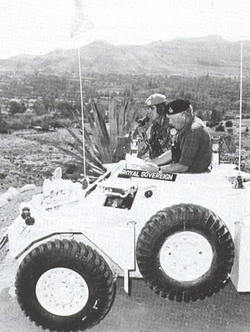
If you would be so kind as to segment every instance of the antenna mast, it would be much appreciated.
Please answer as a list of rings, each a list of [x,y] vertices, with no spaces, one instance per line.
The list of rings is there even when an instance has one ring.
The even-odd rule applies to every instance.
[[[242,66],[243,58],[243,45],[241,42],[241,49],[240,66],[240,111],[239,128],[239,150],[238,167],[239,173],[240,175],[241,167],[241,145],[242,127],[242,75],[242,70],[243,64]]]
[[[242,125],[242,64],[243,60],[242,62],[243,55],[242,57],[243,51],[243,45],[241,42],[241,50],[240,69],[240,110],[239,129],[239,144],[238,169],[238,175],[235,181],[235,188],[241,189],[244,188],[243,184],[243,180],[240,174],[241,172],[241,147]]]
[[[80,92],[81,110],[81,115],[82,133],[82,140],[83,158],[83,166],[84,178],[86,178],[86,166],[85,149],[85,138],[84,134],[85,130],[84,121],[84,116],[83,101],[82,84],[81,66],[81,60],[80,51],[80,47],[78,47],[78,62],[79,76]]]

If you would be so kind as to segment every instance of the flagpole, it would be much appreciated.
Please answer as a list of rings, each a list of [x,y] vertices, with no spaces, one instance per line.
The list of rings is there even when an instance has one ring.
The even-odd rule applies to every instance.
[[[84,116],[83,101],[82,84],[81,66],[81,60],[80,47],[78,47],[78,62],[79,76],[80,92],[81,110],[81,116],[82,134],[82,139],[83,157],[83,170],[84,178],[86,178],[86,166],[85,149],[85,138],[84,131],[85,133]]]

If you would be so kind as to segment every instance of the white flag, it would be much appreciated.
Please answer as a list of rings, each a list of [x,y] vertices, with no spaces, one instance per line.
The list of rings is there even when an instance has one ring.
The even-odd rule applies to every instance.
[[[72,12],[71,25],[71,38],[73,39],[77,39],[81,38],[81,34],[82,34],[93,27],[93,23],[91,21],[88,17],[86,9],[84,5],[84,0],[72,0],[73,4]]]

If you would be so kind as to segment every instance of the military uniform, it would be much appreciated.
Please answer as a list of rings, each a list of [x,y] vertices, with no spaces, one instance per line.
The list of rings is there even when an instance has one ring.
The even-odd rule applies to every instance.
[[[197,117],[193,115],[183,129],[178,133],[177,138],[177,143],[179,146],[179,157],[177,161],[178,163],[188,167],[187,173],[198,173],[202,172],[207,171],[211,163],[212,155],[212,148],[211,139],[208,131],[202,120]],[[191,106],[189,102],[181,99],[177,99],[167,105],[168,108],[167,113],[170,116],[187,110]]]
[[[166,108],[165,108],[167,100],[165,95],[159,94],[154,94],[149,96],[145,102],[146,106],[149,108],[155,108],[156,113],[158,114],[158,118],[153,121],[150,126],[138,128],[139,133],[138,152],[138,157],[145,159],[147,157],[154,158],[160,155],[167,150],[171,148],[170,131],[171,127],[168,120],[166,116]]]

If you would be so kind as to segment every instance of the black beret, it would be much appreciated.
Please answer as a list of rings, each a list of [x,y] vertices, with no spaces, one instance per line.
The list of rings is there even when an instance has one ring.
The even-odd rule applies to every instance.
[[[187,99],[176,99],[167,104],[167,109],[166,113],[169,115],[177,114],[185,111],[189,108],[191,104],[190,103]]]

